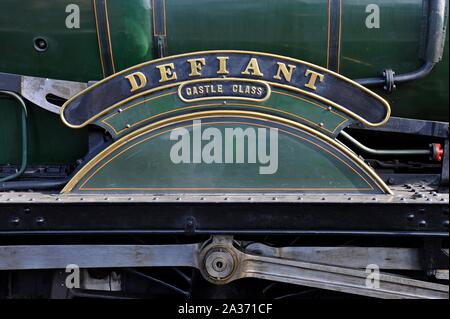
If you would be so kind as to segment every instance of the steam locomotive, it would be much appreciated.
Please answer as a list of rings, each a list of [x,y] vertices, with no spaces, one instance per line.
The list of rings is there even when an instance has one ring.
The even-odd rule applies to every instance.
[[[0,298],[142,298],[172,296],[183,298],[302,298],[362,296],[380,298],[448,298],[449,69],[447,21],[449,4],[447,0],[246,0],[132,0],[39,0],[22,1],[2,0],[0,8]]]

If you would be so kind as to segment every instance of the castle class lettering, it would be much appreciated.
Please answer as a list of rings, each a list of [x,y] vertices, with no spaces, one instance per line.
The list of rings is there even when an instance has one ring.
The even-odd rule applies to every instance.
[[[186,88],[186,95],[189,96],[197,96],[205,94],[210,94],[223,93],[223,85],[219,84],[217,85],[211,84],[207,84],[205,85],[200,85]]]
[[[228,76],[244,78],[249,78],[282,83],[299,85],[312,91],[316,91],[326,80],[325,75],[309,67],[302,67],[273,59],[268,62],[267,60],[261,61],[256,57],[250,57],[244,60],[241,58],[235,60],[231,57],[227,56],[216,56],[212,59],[207,59],[203,57],[191,58],[187,58],[181,61],[163,63],[151,66],[154,69],[143,71],[136,71],[124,76],[125,80],[128,82],[129,94],[152,86],[156,86],[179,82],[184,82],[201,78],[224,78]],[[206,86],[196,88],[199,94],[210,91],[214,93],[219,92],[221,85],[204,85]],[[250,94],[256,94],[257,88],[235,86],[234,90],[244,93],[250,93],[245,90],[255,91]],[[193,89],[188,93],[196,94]]]
[[[215,79],[203,79],[186,82],[180,85],[178,92],[180,99],[186,102],[199,101],[203,99],[233,99],[250,100],[260,102],[267,100],[270,96],[271,92],[269,85],[265,82],[258,80],[231,78],[217,78]]]

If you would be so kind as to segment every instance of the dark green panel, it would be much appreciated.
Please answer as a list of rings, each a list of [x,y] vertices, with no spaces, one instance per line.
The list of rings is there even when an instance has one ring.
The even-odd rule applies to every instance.
[[[95,80],[101,78],[101,71],[92,5],[90,0],[67,1],[63,0],[53,1],[24,1],[2,0],[0,4],[0,72],[6,72],[43,77],[80,81]],[[77,159],[85,155],[87,148],[87,139],[86,130],[73,131],[64,126],[58,116],[43,110],[27,102],[29,113],[29,164],[56,163],[72,163]],[[19,122],[20,108],[15,102],[0,98],[0,164],[18,164],[20,160],[20,129]],[[74,2],[80,6],[80,29],[67,29],[65,23],[68,13],[65,12],[66,6]],[[44,52],[35,51],[33,40],[36,37],[42,37],[48,40],[48,50]]]
[[[410,83],[398,86],[397,90],[392,94],[384,94],[380,92],[391,104],[395,116],[442,121],[449,122],[449,34],[447,31],[446,44],[442,61],[436,65],[430,75],[423,79]]]
[[[422,0],[400,0],[396,1],[376,0],[343,0],[342,12],[341,73],[351,78],[357,78],[370,77],[380,73],[383,69],[392,68],[399,72],[409,72],[420,66],[418,56],[421,32]],[[366,18],[369,14],[365,8],[370,4],[377,4],[380,9],[380,28],[366,28]]]
[[[326,66],[327,42],[328,0],[244,0],[229,0],[225,1],[205,0],[167,0],[167,24],[168,50],[171,55],[193,51],[206,50],[222,50],[226,49],[258,51],[284,55],[305,60],[322,66]]]
[[[172,89],[157,95],[152,94],[132,101],[120,106],[121,112],[114,110],[110,112],[104,117],[97,122],[108,130],[114,135],[121,135],[128,134],[134,130],[147,124],[158,120],[165,117],[177,116],[181,113],[200,111],[204,111],[210,109],[234,109],[251,110],[259,112],[273,114],[291,119],[312,127],[326,134],[332,135],[338,132],[343,126],[348,125],[353,121],[350,118],[335,111],[329,111],[326,105],[310,98],[302,97],[300,95],[280,89],[273,89],[271,96],[267,101],[259,103],[247,101],[226,100],[225,103],[221,100],[210,100],[206,99],[198,102],[186,103],[180,100],[178,96],[177,91]]]
[[[4,164],[8,163],[15,164],[19,164],[21,160],[21,107],[17,102],[0,94],[0,164]]]
[[[328,142],[300,129],[280,124],[270,120],[260,120],[252,116],[229,118],[220,115],[210,118],[199,118],[195,121],[187,121],[158,129],[144,131],[136,137],[116,142],[118,146],[113,145],[106,151],[106,155],[87,164],[87,171],[82,170],[74,179],[76,186],[69,182],[69,188],[75,186],[74,192],[81,191],[122,192],[120,191],[166,192],[170,191],[217,192],[275,191],[290,192],[296,191],[311,192],[381,193],[381,189],[368,174],[368,168],[364,169],[346,155]],[[237,138],[229,149],[230,143],[226,144],[226,131],[237,128],[252,131],[257,139],[246,138],[239,142]],[[218,141],[221,151],[217,149],[206,151],[205,147],[212,139],[196,140],[195,129],[200,138],[206,129],[215,129],[219,134]],[[274,154],[270,162],[262,162],[258,154],[254,163],[249,160],[249,150],[253,147],[256,155],[263,149],[265,154]],[[182,150],[173,148],[181,143],[181,137],[170,137],[175,129],[183,129],[189,147]],[[236,150],[241,144],[245,152],[244,161],[237,163]],[[276,140],[278,144],[270,144],[269,129],[275,129],[278,134]],[[172,154],[187,154],[191,154],[183,158],[187,162],[175,163]],[[218,151],[218,160],[208,164],[204,154],[216,154]],[[260,168],[272,166],[271,173],[262,174]],[[231,162],[225,162],[226,153],[232,151]],[[264,140],[259,139],[260,130],[266,130]],[[195,161],[193,157],[202,154],[202,158]]]
[[[95,23],[91,0],[26,1],[2,0],[0,4],[0,72],[5,72],[77,81],[97,80],[102,77]],[[65,22],[68,13],[65,12],[66,6],[73,3],[78,4],[80,8],[80,29],[67,29]],[[35,51],[33,39],[36,37],[42,37],[48,40],[48,49],[44,52]]]
[[[64,126],[58,115],[46,111],[33,105],[28,104],[28,140],[29,144],[28,159],[28,164],[42,164],[73,163],[78,159],[83,157],[87,151],[87,129],[74,130]],[[1,113],[0,120],[0,165],[5,164],[19,164],[21,153],[21,124],[20,119],[21,109],[17,102],[11,99],[0,96],[0,109]]]
[[[343,6],[341,64],[341,73],[346,76],[352,78],[370,77],[381,74],[382,70],[392,68],[398,74],[414,71],[423,63],[419,58],[421,42],[422,0],[400,0],[396,1],[374,0],[343,0]],[[449,100],[448,87],[449,83],[448,52],[448,32],[447,34],[445,53],[442,62],[438,63],[433,71],[427,78],[407,84],[399,85],[396,91],[391,94],[385,94],[383,90],[376,91],[389,101],[392,107],[393,116],[445,121],[449,121],[449,113],[448,104]],[[365,10],[368,4],[377,4],[380,9],[380,28],[367,29],[365,21],[368,14]]]
[[[153,59],[153,44],[152,37],[153,33],[151,1],[136,1],[108,0],[108,13],[111,35],[112,48],[116,72],[140,63],[146,61]]]

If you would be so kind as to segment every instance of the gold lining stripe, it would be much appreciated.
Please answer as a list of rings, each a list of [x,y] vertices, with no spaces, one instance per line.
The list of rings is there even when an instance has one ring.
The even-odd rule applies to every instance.
[[[275,122],[280,123],[297,128],[316,137],[333,146],[339,151],[351,159],[358,166],[384,191],[388,194],[394,194],[379,176],[363,161],[354,153],[349,149],[345,147],[340,143],[334,140],[322,133],[300,123],[290,120],[271,115],[248,111],[229,111],[223,110],[221,111],[207,111],[174,117],[156,122],[130,133],[117,141],[99,153],[77,172],[71,180],[67,184],[62,191],[62,193],[70,192],[81,179],[100,161],[105,157],[129,141],[142,135],[153,129],[160,128],[178,122],[201,117],[228,116],[233,115],[266,120],[272,120]]]
[[[96,5],[96,0],[93,0],[94,18],[95,18],[96,32],[97,37],[98,45],[100,55],[100,59],[102,70],[103,76],[105,79],[106,72],[105,74],[104,62],[102,56],[102,51],[100,43],[100,38],[98,26],[98,19]]]
[[[362,190],[372,190],[369,188],[261,188],[243,188],[238,187],[234,188],[128,188],[124,189],[120,188],[83,188],[82,190],[86,191],[111,190],[120,190],[141,191],[154,190],[165,191],[163,190],[172,191],[182,191],[193,190],[197,191],[208,190],[217,190],[228,191],[237,190],[258,191],[262,190],[269,191],[339,191]]]
[[[108,36],[108,40],[109,48],[112,64],[113,73],[116,73],[115,68],[114,56],[113,55],[112,44],[110,32],[110,28],[109,21],[107,4],[107,0],[104,0],[105,13],[106,23],[107,32]]]
[[[339,19],[338,40],[338,48],[337,69],[337,73],[340,73],[341,57],[342,35],[342,6],[343,8],[342,0],[339,0],[339,14],[340,18]],[[327,70],[329,68],[330,60],[330,55],[331,33],[331,1],[333,0],[328,0],[328,14],[327,43],[327,47],[326,66]]]
[[[167,19],[166,14],[166,0],[162,0],[163,2],[163,6],[164,24],[164,30],[163,34],[156,34],[155,29],[156,31],[155,18],[155,9],[154,1],[156,0],[152,0],[152,13],[153,31],[153,35],[155,36],[159,35],[160,36],[166,36],[167,32],[167,28],[166,23]]]

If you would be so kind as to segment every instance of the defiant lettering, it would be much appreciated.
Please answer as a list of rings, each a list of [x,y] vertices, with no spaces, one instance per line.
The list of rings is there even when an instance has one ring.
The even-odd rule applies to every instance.
[[[142,72],[135,72],[126,76],[130,86],[130,94],[146,87],[150,80],[153,86],[157,83],[163,83],[171,81],[187,81],[192,78],[204,76],[209,78],[221,77],[226,79],[228,74],[239,79],[242,75],[260,77],[264,80],[269,81],[273,80],[292,83],[298,87],[302,86],[312,90],[316,91],[318,86],[325,81],[325,75],[309,68],[299,71],[299,65],[290,64],[278,61],[273,61],[274,65],[267,66],[267,60],[260,61],[255,57],[250,58],[244,65],[243,71],[236,69],[236,65],[233,65],[233,60],[228,56],[216,56],[217,63],[208,63],[207,59],[203,57],[187,58],[183,61],[190,66],[186,70],[182,67],[183,72],[177,75],[176,67],[180,68],[180,62],[160,64],[155,66],[158,71],[159,78],[153,80],[149,75]],[[259,89],[252,87],[234,87],[233,92],[249,94],[253,96],[257,95],[261,96],[263,92]],[[221,93],[220,87],[211,87],[210,91],[206,86],[203,88],[199,87],[198,92],[200,95],[204,93]],[[187,95],[195,95],[195,89],[190,89],[186,91]],[[264,74],[261,70],[273,70],[271,74]],[[207,77],[204,73],[208,73]],[[180,74],[180,79],[177,78]]]
[[[131,74],[124,77],[128,80],[131,87],[130,92],[133,92],[142,88],[144,88],[147,83],[147,79],[145,75],[141,72],[135,72]]]
[[[294,69],[297,67],[293,65],[289,65],[289,71],[285,63],[277,62],[278,68],[277,74],[274,77],[274,79],[281,80],[281,73],[287,82],[291,82],[292,77]]]
[[[217,74],[220,75],[224,75],[229,74],[229,71],[227,69],[227,62],[229,59],[229,57],[224,56],[220,56],[216,58],[219,62],[219,68]]]
[[[313,90],[317,90],[317,89],[316,85],[318,78],[320,82],[323,82],[324,78],[324,75],[309,69],[307,69],[305,73],[306,78],[307,77],[310,76],[309,79],[309,81],[304,86]]]
[[[206,63],[204,58],[198,58],[194,59],[188,59],[187,62],[190,63],[191,69],[189,76],[199,76],[201,75],[200,71],[201,69]]]
[[[167,64],[160,65],[155,67],[158,68],[160,72],[160,79],[159,81],[160,83],[178,79],[177,78],[177,75],[173,68],[175,68],[174,63],[169,63]]]
[[[258,60],[255,58],[251,58],[246,68],[242,73],[242,74],[247,75],[253,75],[262,77],[263,75],[263,74],[260,70],[259,63],[258,65]]]

